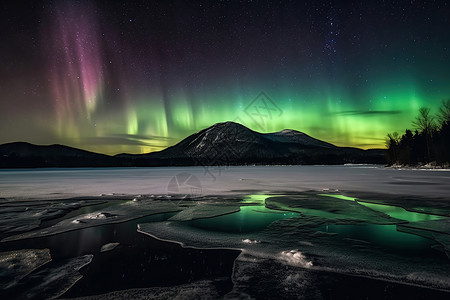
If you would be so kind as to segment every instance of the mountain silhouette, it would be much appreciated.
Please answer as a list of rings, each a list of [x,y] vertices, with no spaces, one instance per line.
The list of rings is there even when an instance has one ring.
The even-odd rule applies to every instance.
[[[161,151],[138,155],[130,155],[124,154],[119,156],[125,158],[133,159],[143,164],[172,165],[225,165],[272,164],[334,164],[357,163],[376,163],[381,164],[385,163],[385,150],[379,149],[362,150],[357,148],[343,147],[338,147],[329,143],[319,140],[299,131],[288,129],[273,133],[260,133],[252,130],[240,124],[232,122],[222,122],[214,125],[189,136],[177,144]]]
[[[11,143],[0,145],[0,168],[53,167],[99,167],[144,166],[190,166],[235,165],[316,164],[376,163],[385,164],[385,149],[373,149],[365,150],[348,147],[341,147],[319,140],[299,131],[288,129],[272,133],[259,133],[235,122],[222,122],[214,125],[191,135],[176,144],[161,151],[144,154],[121,154],[113,156],[105,155],[61,145],[40,146],[22,142]]]

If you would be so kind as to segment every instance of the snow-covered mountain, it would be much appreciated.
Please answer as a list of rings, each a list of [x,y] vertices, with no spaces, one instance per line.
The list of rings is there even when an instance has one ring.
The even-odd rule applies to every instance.
[[[333,164],[356,163],[385,163],[384,150],[380,149],[364,150],[355,148],[339,147],[311,137],[304,133],[288,129],[273,133],[260,133],[252,130],[240,124],[232,122],[225,122],[215,124],[188,137],[177,144],[162,151],[136,156],[141,159],[145,158],[164,165],[231,165],[254,164]]]
[[[29,167],[89,167],[122,166],[154,166],[237,165],[260,164],[264,165],[275,164],[334,164],[357,163],[385,163],[385,151],[381,149],[364,150],[355,148],[339,147],[311,137],[304,133],[288,129],[273,133],[259,133],[235,122],[225,122],[216,124],[189,136],[177,144],[162,151],[136,155],[126,154],[111,156],[86,151],[61,145],[39,146],[27,143],[12,143],[0,145],[0,168]]]

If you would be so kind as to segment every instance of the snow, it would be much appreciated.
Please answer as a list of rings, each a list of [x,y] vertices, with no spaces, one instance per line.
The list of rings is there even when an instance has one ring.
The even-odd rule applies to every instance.
[[[312,262],[307,260],[305,256],[298,250],[291,250],[289,251],[282,251],[280,254],[280,259],[290,265],[304,267],[304,268],[308,268],[313,266]]]
[[[248,244],[258,244],[262,242],[257,240],[252,240],[247,238],[245,239],[243,239],[242,242]]]
[[[360,192],[376,192],[386,194],[442,197],[447,199],[450,194],[450,170],[402,170],[366,165],[347,165],[345,166],[256,166],[236,167],[232,166],[220,169],[220,173],[214,167],[184,167],[150,168],[71,169],[0,170],[0,196],[8,201],[22,199],[50,199],[76,196],[119,195],[130,195],[145,194],[164,195],[168,193],[167,187],[170,180],[179,173],[190,173],[196,176],[201,182],[203,195],[226,195],[235,194],[240,190],[277,191],[297,191],[330,189],[334,190]],[[214,178],[206,171],[213,172]]]

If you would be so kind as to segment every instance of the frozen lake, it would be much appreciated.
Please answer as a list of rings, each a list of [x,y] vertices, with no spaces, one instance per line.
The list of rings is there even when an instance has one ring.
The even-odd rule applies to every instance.
[[[418,170],[385,168],[381,166],[361,165],[350,165],[348,166],[259,166],[237,167],[181,167],[159,168],[122,168],[88,169],[34,169],[0,170],[0,197],[9,198],[57,198],[63,196],[97,196],[101,194],[167,194],[169,181],[175,176],[181,173],[193,174],[200,181],[201,195],[228,194],[241,190],[270,191],[295,191],[335,189],[348,191],[420,196],[441,197],[448,198],[450,194],[450,170]]]
[[[90,296],[94,299],[108,299],[112,297],[140,298],[150,294],[158,298],[193,298],[208,294],[210,298],[293,298],[318,299],[341,298],[449,298],[450,288],[450,170],[401,170],[369,165],[349,165],[345,166],[279,166],[151,168],[51,169],[0,170],[0,273],[2,277],[0,298],[38,298]]]

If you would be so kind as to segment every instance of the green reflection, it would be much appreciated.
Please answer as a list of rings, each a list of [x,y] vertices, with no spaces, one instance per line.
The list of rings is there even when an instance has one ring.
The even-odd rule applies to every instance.
[[[374,210],[382,212],[394,218],[411,222],[423,221],[430,220],[438,220],[444,217],[429,214],[413,212],[408,211],[401,207],[393,206],[378,204],[364,202],[358,201],[358,203],[367,207]]]
[[[349,225],[342,225],[331,224],[324,226],[322,226],[317,230],[332,233],[338,233],[341,238],[347,238],[365,241],[380,246],[394,250],[399,250],[403,251],[408,250],[404,253],[416,252],[432,251],[431,246],[435,244],[433,241],[416,235],[400,232],[396,230],[396,225],[377,225],[371,224]]]
[[[295,210],[303,214],[303,215],[312,216],[330,219],[335,219],[340,217],[344,218],[345,217],[350,217],[348,216],[337,213],[329,212],[324,210],[307,208],[300,207],[296,207]]]
[[[242,203],[251,203],[263,205],[265,204],[265,199],[269,197],[270,197],[270,195],[260,194],[251,194],[253,195],[248,195],[243,198],[241,202]]]
[[[318,196],[329,197],[344,200],[353,201],[357,201],[357,203],[365,206],[373,210],[385,213],[387,215],[393,218],[404,220],[409,222],[413,222],[431,220],[439,220],[445,217],[430,214],[414,212],[408,211],[402,207],[380,204],[370,203],[362,201],[357,198],[349,197],[344,195],[330,194],[318,194]],[[322,217],[326,217],[330,213],[325,214],[316,212],[309,212],[310,215],[318,216]],[[308,213],[307,209],[304,211]]]
[[[265,206],[260,205],[256,206],[241,206],[239,212],[211,218],[189,221],[189,225],[199,228],[215,231],[234,233],[244,233],[262,230],[273,222],[279,220],[299,216],[298,213],[278,211],[266,208]]]
[[[357,198],[350,197],[342,195],[328,194],[318,194],[318,196],[322,196],[335,198],[343,200],[356,201]]]

